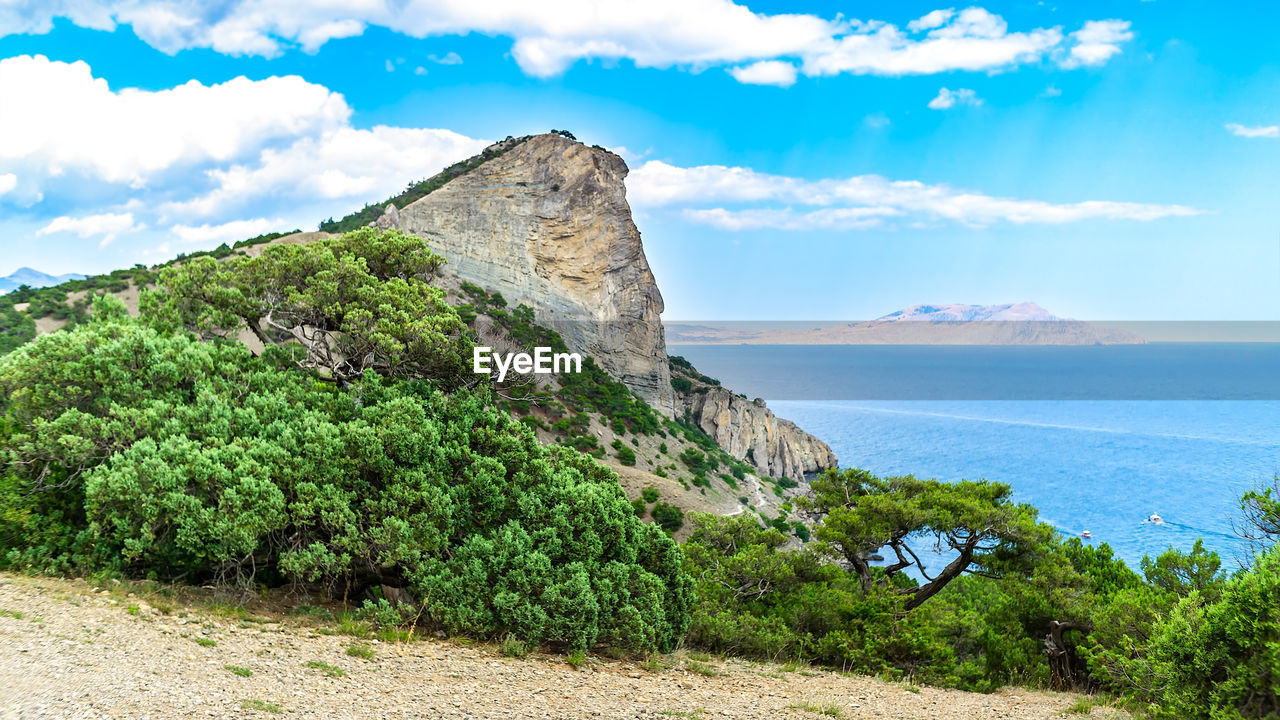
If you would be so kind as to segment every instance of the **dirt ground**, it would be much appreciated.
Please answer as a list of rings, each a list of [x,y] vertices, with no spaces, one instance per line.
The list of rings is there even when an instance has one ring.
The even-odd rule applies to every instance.
[[[643,663],[592,658],[576,670],[561,656],[534,653],[522,658],[503,657],[495,647],[440,640],[386,642],[340,634],[303,614],[159,598],[130,592],[129,586],[0,574],[0,718],[438,718],[685,718],[689,720],[728,718],[1006,719],[1074,717],[1119,718],[1127,716],[1070,695],[1010,689],[991,696],[914,686],[790,665],[766,664],[680,652]]]

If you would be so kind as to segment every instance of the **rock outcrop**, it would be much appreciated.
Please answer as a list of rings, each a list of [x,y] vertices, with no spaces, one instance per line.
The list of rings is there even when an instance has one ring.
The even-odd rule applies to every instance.
[[[678,399],[680,413],[688,410],[688,417],[729,454],[752,464],[762,476],[798,479],[837,466],[837,456],[826,443],[787,420],[776,417],[761,400],[748,400],[721,387],[704,387],[695,392],[681,394]]]
[[[376,224],[416,234],[448,260],[448,270],[462,279],[501,293],[511,306],[523,303],[534,309],[538,323],[558,331],[571,348],[591,355],[598,364],[664,415],[673,416],[675,407],[660,316],[663,303],[625,197],[626,163],[615,154],[553,134],[506,141],[503,153],[399,210],[391,205]]]

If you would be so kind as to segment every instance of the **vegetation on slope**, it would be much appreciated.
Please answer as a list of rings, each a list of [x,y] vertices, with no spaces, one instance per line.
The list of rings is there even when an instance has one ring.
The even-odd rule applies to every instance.
[[[382,275],[380,260],[407,249],[392,234],[323,244],[312,254],[286,257],[317,262],[300,288],[266,272],[290,250],[263,264],[230,269],[265,273],[262,285],[192,284],[186,271],[165,272],[142,320],[129,319],[118,299],[98,299],[90,320],[71,330],[46,335],[0,359],[0,393],[3,398],[0,551],[5,565],[63,573],[102,570],[196,582],[322,582],[344,596],[380,586],[403,588],[420,603],[421,625],[482,637],[505,635],[581,649],[602,643],[638,651],[669,649],[685,633],[691,596],[679,549],[662,530],[637,519],[611,472],[573,450],[540,446],[528,429],[494,406],[485,388],[442,393],[441,387],[461,385],[449,377],[379,372],[372,366],[338,385],[322,368],[302,365],[287,346],[269,345],[256,357],[242,344],[217,338],[204,342],[180,326],[227,330],[233,314],[289,287],[281,301],[305,304],[334,272],[367,273],[375,288],[430,299],[423,278]],[[400,306],[367,306],[373,322],[358,325],[404,338]],[[422,348],[393,342],[378,348],[379,357],[392,370],[425,367],[408,361]],[[430,256],[402,257],[407,266],[430,264]]]

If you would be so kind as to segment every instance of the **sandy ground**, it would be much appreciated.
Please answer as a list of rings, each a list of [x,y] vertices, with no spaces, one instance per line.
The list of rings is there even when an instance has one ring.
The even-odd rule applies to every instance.
[[[0,574],[0,718],[527,718],[685,718],[695,720],[726,718],[858,718],[879,719],[1058,718],[1077,700],[1077,696],[1012,689],[989,695],[911,686],[799,667],[709,658],[684,652],[662,657],[660,665],[592,658],[577,671],[556,655],[533,654],[520,659],[502,657],[494,647],[439,640],[388,643],[339,635],[298,614],[247,613],[200,602],[169,604],[154,597],[134,596],[123,585],[99,589],[88,582]],[[1123,717],[1108,708],[1068,717]],[[348,653],[352,646],[371,653],[367,659]]]

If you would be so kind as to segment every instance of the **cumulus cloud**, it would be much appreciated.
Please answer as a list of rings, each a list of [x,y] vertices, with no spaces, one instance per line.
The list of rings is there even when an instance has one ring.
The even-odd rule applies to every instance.
[[[52,175],[79,173],[108,181],[144,185],[150,176],[179,164],[233,160],[260,149],[264,144],[346,125],[352,112],[341,95],[292,75],[252,81],[242,77],[208,87],[194,80],[167,90],[112,89],[105,80],[93,76],[86,62],[59,63],[38,55],[10,57],[0,62],[0,166],[31,168],[35,174]]]
[[[512,37],[511,55],[526,73],[540,78],[559,74],[581,59],[629,60],[643,68],[732,66],[750,82],[764,72],[776,80],[784,71],[776,67],[751,70],[759,61],[802,61],[800,71],[809,76],[848,73],[888,75],[925,74],[959,70],[995,70],[1043,59],[1057,52],[1073,65],[1098,64],[1118,52],[1120,44],[1132,37],[1126,21],[1114,20],[1089,21],[1067,40],[1059,27],[1011,31],[1001,17],[981,8],[936,10],[908,23],[904,29],[880,20],[851,20],[796,13],[766,14],[729,0],[564,0],[534,3],[523,0],[492,0],[481,3],[461,3],[444,0],[363,0],[357,3],[245,0],[199,3],[188,0],[109,0],[99,3],[63,2],[6,4],[0,7],[0,33],[46,32],[58,16],[82,26],[108,30],[125,23],[144,41],[169,54],[188,48],[209,48],[225,54],[273,57],[294,46],[313,53],[329,40],[359,35],[371,24],[414,37],[479,33]],[[435,62],[462,61],[453,52]]]
[[[684,168],[652,160],[631,173],[628,179],[628,193],[634,205],[645,207],[687,206],[715,203],[745,205],[750,207],[683,208],[686,219],[730,230],[763,228],[791,230],[871,227],[893,217],[950,221],[972,226],[984,226],[1000,222],[1056,224],[1096,219],[1145,221],[1200,214],[1198,209],[1186,206],[1107,201],[1063,203],[997,197],[937,184],[891,180],[874,174],[835,179],[810,180],[756,172],[748,168],[710,165]],[[815,209],[799,212],[792,209],[795,204]]]
[[[978,106],[983,103],[974,90],[961,88],[954,91],[944,87],[940,89],[939,94],[928,103],[927,107],[936,110],[948,109],[958,104]]]
[[[408,180],[420,179],[453,162],[481,151],[489,143],[446,130],[377,126],[367,130],[348,127],[314,137],[302,138],[282,149],[264,149],[253,162],[209,170],[207,174],[214,186],[213,190],[184,201],[162,206],[165,212],[186,217],[207,217],[238,210],[261,196],[283,199],[329,200],[366,197],[383,198],[400,191]]]
[[[918,32],[930,30],[940,27],[950,21],[955,15],[955,9],[941,9],[932,11],[921,17],[908,23],[907,28],[909,32]]]
[[[811,77],[844,73],[898,76],[931,74],[958,70],[991,71],[1040,60],[1064,42],[1060,28],[1043,28],[1020,32],[1010,32],[1006,22],[999,16],[976,6],[938,20],[938,24],[921,37],[890,24],[873,22],[857,23],[855,31],[836,38],[822,51],[802,53],[804,59],[803,72]]]
[[[797,76],[797,69],[792,63],[783,61],[771,60],[757,62],[750,65],[730,68],[728,72],[738,81],[745,84],[770,85],[781,87],[789,87],[795,83]]]
[[[100,237],[105,245],[120,234],[148,229],[152,236],[169,227],[180,242],[199,244],[236,240],[272,230],[311,226],[315,221],[397,193],[408,181],[426,178],[450,164],[479,152],[488,142],[445,130],[379,126],[363,130],[350,126],[351,111],[341,95],[294,77],[235,80],[208,86],[193,82],[158,91],[111,87],[82,62],[62,64],[35,55],[0,60],[0,194],[0,203],[21,205],[28,214],[47,223],[39,234],[70,233],[83,238]],[[283,216],[288,220],[268,227],[265,218]]]
[[[1225,124],[1226,129],[1233,134],[1237,136],[1249,138],[1275,138],[1280,137],[1280,126],[1273,125],[1269,126],[1246,126],[1234,123]]]
[[[282,226],[284,221],[262,218],[247,220],[239,220],[218,224],[204,224],[197,226],[178,224],[171,227],[170,231],[182,242],[209,246],[224,243],[231,243],[264,234]]]
[[[133,213],[105,213],[79,217],[61,216],[56,218],[36,232],[37,236],[61,233],[72,233],[82,238],[101,237],[100,247],[105,247],[121,233],[144,229],[144,225],[135,225]]]
[[[1069,51],[1067,59],[1062,63],[1064,67],[1091,66],[1103,64],[1115,55],[1121,52],[1121,45],[1135,37],[1130,30],[1131,22],[1112,19],[1111,20],[1087,21],[1079,31],[1071,33],[1070,38],[1073,43]]]

